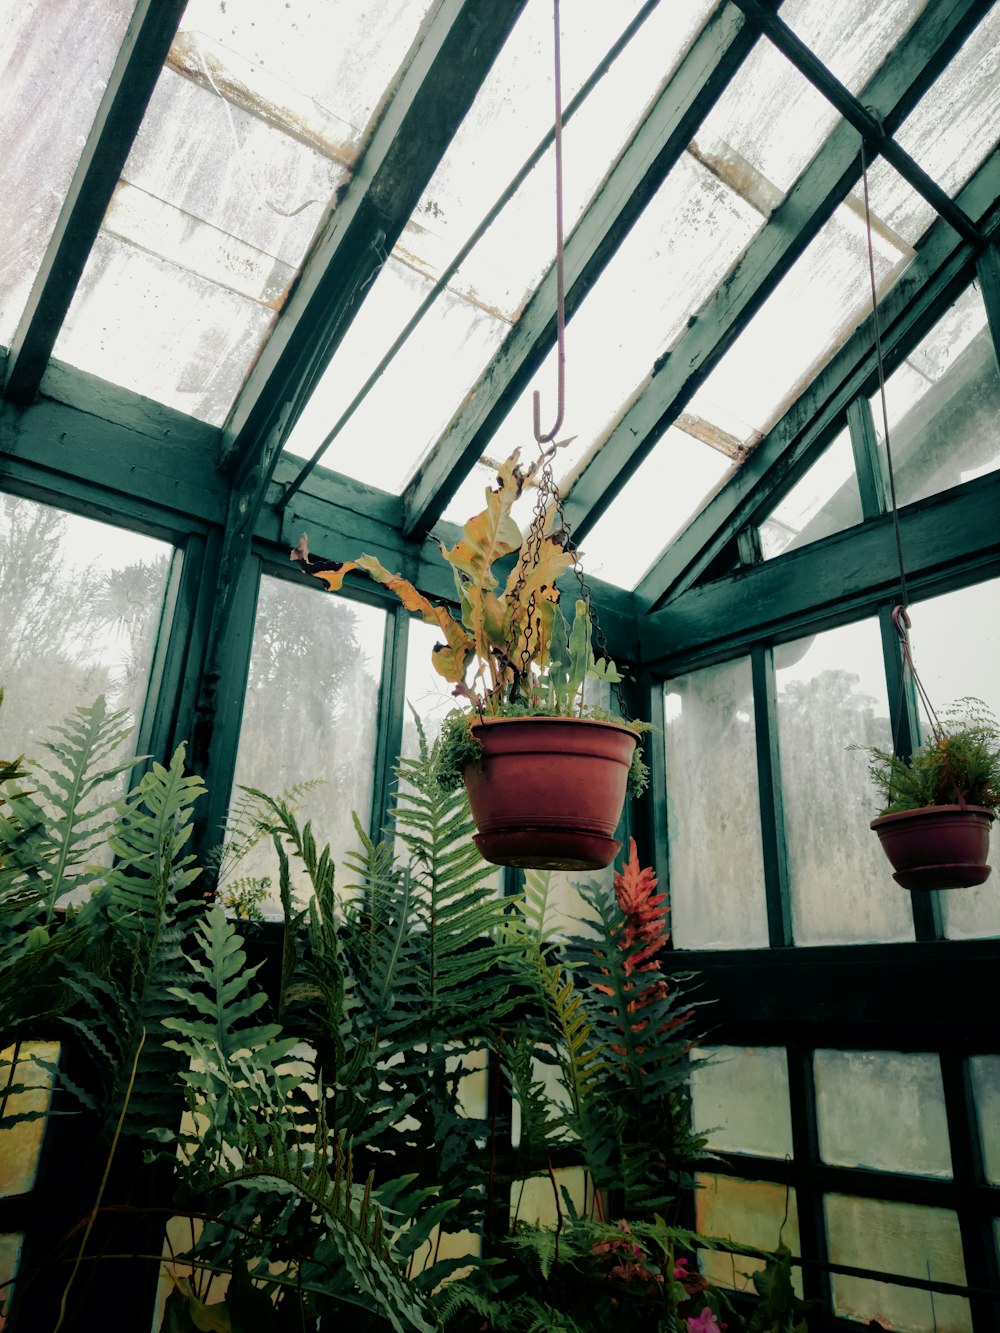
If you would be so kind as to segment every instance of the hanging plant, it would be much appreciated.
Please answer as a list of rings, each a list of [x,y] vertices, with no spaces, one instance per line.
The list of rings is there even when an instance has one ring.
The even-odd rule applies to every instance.
[[[991,872],[987,862],[990,827],[1000,806],[1000,728],[983,701],[967,697],[934,719],[934,733],[908,758],[876,748],[869,748],[869,774],[882,798],[882,808],[871,824],[895,870],[894,879],[906,889],[968,887],[983,883]]]
[[[499,468],[495,485],[486,491],[486,507],[465,524],[462,537],[452,549],[441,544],[441,556],[453,570],[460,618],[367,554],[345,562],[312,558],[305,534],[290,555],[306,573],[338,592],[350,571],[361,571],[393,591],[407,609],[438,628],[443,638],[432,649],[432,665],[467,705],[446,718],[438,774],[445,787],[467,786],[482,855],[495,863],[544,868],[592,869],[608,865],[621,848],[614,836],[627,790],[640,795],[649,776],[637,743],[649,724],[614,717],[608,709],[589,704],[584,696],[588,679],[614,687],[623,678],[612,659],[593,652],[591,614],[584,598],[577,599],[571,624],[563,614],[557,579],[574,567],[575,556],[564,546],[564,529],[552,530],[552,510],[538,514],[526,541],[510,511],[545,459],[523,470],[516,450]],[[505,577],[498,566],[518,557]]]

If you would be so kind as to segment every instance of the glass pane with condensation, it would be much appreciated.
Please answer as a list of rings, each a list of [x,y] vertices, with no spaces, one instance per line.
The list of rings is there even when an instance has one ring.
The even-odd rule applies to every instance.
[[[580,552],[588,573],[624,587],[633,588],[672,540],[734,471],[734,459],[676,427],[668,429],[585,538]]]
[[[951,197],[957,194],[997,145],[1000,119],[1000,9],[994,6],[892,137]],[[932,206],[881,159],[876,159],[869,171],[869,190],[873,210],[880,220],[913,246],[938,216]],[[860,202],[861,189],[854,192]]]
[[[57,1042],[29,1041],[7,1047],[0,1054],[0,1073],[5,1091],[0,1100],[0,1198],[27,1193],[34,1187],[47,1120],[42,1118],[11,1123],[13,1117],[32,1114],[44,1117],[49,1110],[54,1082],[53,1067],[58,1060],[60,1048]]]
[[[877,812],[876,795],[867,775],[867,754],[851,747],[876,745],[892,748],[879,625],[867,619],[775,648],[780,769],[793,934],[796,944],[813,944],[908,940],[914,938],[910,897],[893,882],[889,865],[869,824]]]
[[[505,182],[513,178],[552,126],[552,21],[549,7],[528,5],[523,12],[366,301],[374,313],[355,320],[289,439],[288,452],[312,456],[458,253],[494,206]],[[329,467],[398,493],[442,432],[456,403],[468,392],[520,314],[526,299],[554,258],[554,168],[551,151],[542,158],[472,250],[346,423],[324,461]],[[581,105],[568,116],[564,130],[564,231],[568,234],[650,101],[712,8],[708,0],[685,0],[653,10]],[[640,7],[632,0],[626,5],[589,7],[564,26],[561,58],[563,102],[568,111],[575,91],[606,61],[606,53]]]
[[[957,1217],[952,1211],[919,1205],[831,1194],[825,1200],[830,1262],[963,1286],[966,1280],[961,1235]],[[972,1323],[967,1299],[833,1273],[830,1278],[835,1312],[838,1316],[907,1333],[971,1333]]]
[[[4,752],[45,761],[42,743],[78,706],[90,707],[102,693],[110,711],[125,711],[124,725],[136,725],[141,718],[174,548],[161,541],[0,492],[0,681],[6,694],[0,718]],[[39,573],[39,553],[44,552],[44,578]]]
[[[695,1178],[696,1230],[702,1234],[765,1250],[773,1250],[783,1243],[795,1256],[801,1252],[795,1192],[777,1183],[746,1180],[729,1176],[700,1174]],[[765,1261],[740,1254],[703,1250],[698,1253],[701,1271],[712,1283],[726,1288],[754,1293],[751,1275],[764,1269]],[[792,1268],[792,1283],[797,1296],[802,1296],[801,1269]]]
[[[315,784],[294,798],[296,818],[301,825],[311,819],[318,846],[330,844],[335,861],[338,890],[353,882],[343,858],[358,846],[352,815],[355,811],[366,830],[370,822],[381,665],[386,621],[385,611],[265,575],[261,581],[235,774],[233,804],[240,802],[239,786],[249,786],[276,797],[303,783]],[[271,846],[260,843],[231,869],[233,878],[250,876],[269,879],[260,907],[268,919],[281,919],[276,856]],[[309,886],[297,859],[292,864],[295,900],[302,906]]]
[[[691,1053],[694,1060],[690,1080],[693,1127],[697,1133],[706,1135],[709,1150],[781,1158],[793,1154],[786,1050],[782,1047],[711,1046],[697,1048]]]
[[[691,399],[687,409],[749,445],[757,443],[790,406],[863,319],[871,305],[864,215],[846,203],[837,209]],[[912,258],[913,251],[886,233],[877,231],[872,235],[876,282],[880,297],[892,286]]]
[[[726,948],[767,947],[768,939],[758,787],[753,693],[749,658],[701,669],[667,681],[664,690],[671,923],[675,948]]]
[[[0,144],[0,195],[9,205],[0,211],[0,344],[9,346],[80,158],[134,7],[134,0],[107,0],[96,6],[88,0],[25,0],[5,6],[0,29],[0,117],[5,129]]]
[[[98,237],[55,348],[55,355],[72,365],[212,424],[221,424],[242,381],[248,361],[273,321],[274,311],[269,304],[255,300],[103,231]]]
[[[849,433],[845,427],[764,521],[759,528],[763,557],[768,560],[786,550],[792,550],[860,523],[863,517],[853,452]]]
[[[814,1054],[814,1073],[821,1159],[831,1164],[947,1178],[953,1173],[939,1057],[935,1055],[872,1051],[817,1050]]]
[[[898,505],[905,505],[1000,468],[1000,439],[995,425],[1000,413],[1000,374],[982,297],[976,287],[970,287],[885,382],[891,458]],[[881,395],[877,392],[870,401],[884,463],[888,468],[884,440],[885,431]]]
[[[1000,579],[993,579],[931,598],[912,602],[909,611],[912,623],[910,635],[916,666],[929,697],[936,710],[946,709],[963,697],[972,697],[983,701],[996,718],[1000,719],[1000,679],[995,666],[1000,657]],[[967,938],[1000,935],[1000,871],[996,867],[1000,837],[995,822],[991,836],[991,861],[994,866],[990,879],[980,886],[945,892],[940,895],[946,934],[949,938]],[[926,718],[921,718],[923,730],[929,730]]]
[[[1000,1056],[974,1056],[969,1061],[979,1130],[984,1176],[991,1184],[1000,1184]]]

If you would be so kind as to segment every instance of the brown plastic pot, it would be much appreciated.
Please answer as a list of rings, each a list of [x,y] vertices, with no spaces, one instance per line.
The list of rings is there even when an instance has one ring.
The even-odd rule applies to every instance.
[[[893,878],[903,887],[909,889],[939,889],[974,886],[982,883],[990,876],[991,868],[986,862],[989,850],[991,812],[982,806],[936,805],[879,816],[870,823],[878,835],[882,846],[895,871]]]
[[[636,733],[618,724],[588,719],[553,717],[483,718],[471,730],[482,748],[482,759],[465,767],[464,775],[473,817],[479,831],[474,840],[484,858],[495,864],[544,869],[592,870],[607,867],[622,848],[614,836],[623,808],[630,765],[638,739]]]

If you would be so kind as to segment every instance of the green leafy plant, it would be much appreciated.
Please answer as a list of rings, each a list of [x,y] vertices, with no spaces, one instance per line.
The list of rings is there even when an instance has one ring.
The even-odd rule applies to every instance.
[[[979,699],[969,697],[960,700],[943,712],[930,737],[907,759],[875,747],[869,748],[869,775],[879,794],[882,815],[934,805],[965,804],[986,808],[993,818],[1000,807],[1000,728],[987,706]]]
[[[320,580],[332,591],[340,591],[347,573],[360,570],[395,593],[407,609],[438,628],[444,638],[432,650],[433,667],[470,706],[449,718],[445,731],[439,775],[445,783],[459,786],[464,765],[479,755],[479,746],[470,728],[477,718],[526,715],[596,717],[625,726],[640,735],[649,725],[615,718],[605,709],[591,706],[584,697],[588,680],[616,686],[623,677],[610,657],[594,655],[590,611],[583,597],[576,600],[572,623],[563,615],[557,579],[575,567],[575,554],[566,548],[563,530],[553,527],[553,513],[537,517],[526,541],[511,512],[539,464],[523,470],[516,450],[498,469],[496,485],[486,491],[486,508],[465,523],[461,539],[451,549],[439,542],[441,554],[453,573],[459,616],[425,597],[411,582],[385,568],[373,555],[342,562],[311,557],[305,533],[291,554],[307,574]],[[637,746],[630,776],[633,793],[640,794],[649,778]]]

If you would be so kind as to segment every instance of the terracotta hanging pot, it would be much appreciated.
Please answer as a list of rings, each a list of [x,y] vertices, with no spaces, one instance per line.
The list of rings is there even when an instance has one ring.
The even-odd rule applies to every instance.
[[[524,868],[590,870],[607,867],[622,848],[614,836],[622,811],[632,757],[638,736],[624,726],[598,720],[560,717],[484,718],[473,725],[472,732],[482,748],[482,760],[466,766],[464,773],[472,814],[479,831],[474,840],[484,858],[493,863]]]
[[[991,812],[981,806],[936,805],[879,816],[870,823],[878,835],[882,846],[895,871],[893,877],[902,887],[913,890],[969,887],[981,884],[989,877],[992,868],[985,862],[988,856]]]

